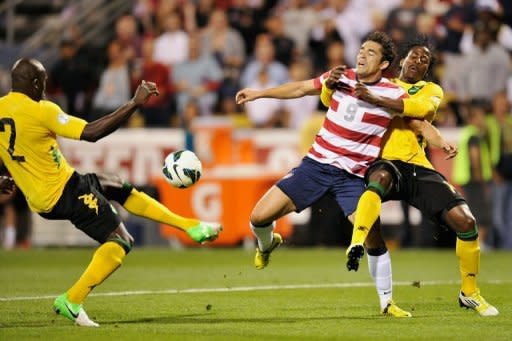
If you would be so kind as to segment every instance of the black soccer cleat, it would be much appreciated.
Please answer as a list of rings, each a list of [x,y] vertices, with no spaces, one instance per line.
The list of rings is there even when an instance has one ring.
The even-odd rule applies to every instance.
[[[360,244],[350,245],[347,251],[347,262],[346,264],[348,272],[353,270],[357,272],[359,267],[360,260],[361,260],[364,254],[364,249],[363,245]]]

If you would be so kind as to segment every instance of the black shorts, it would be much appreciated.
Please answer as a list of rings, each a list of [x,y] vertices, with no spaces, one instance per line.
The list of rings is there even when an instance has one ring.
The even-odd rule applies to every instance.
[[[120,224],[121,220],[116,210],[105,196],[99,181],[95,174],[88,174],[82,175],[74,172],[66,185],[62,194],[57,203],[49,213],[39,213],[44,218],[52,220],[69,220],[79,229],[98,242],[103,243],[107,240],[109,236]]]
[[[466,203],[464,197],[450,184],[449,184],[444,176],[435,170],[412,164],[396,160],[378,160],[370,166],[366,173],[365,180],[368,181],[369,175],[374,171],[383,168],[390,172],[393,178],[393,183],[392,187],[384,196],[383,201],[396,200],[403,200],[419,210],[438,224],[443,224],[443,215],[452,208]]]

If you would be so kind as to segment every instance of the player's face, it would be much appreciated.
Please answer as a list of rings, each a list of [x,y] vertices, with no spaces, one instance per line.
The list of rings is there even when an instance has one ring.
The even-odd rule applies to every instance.
[[[372,41],[367,41],[362,44],[357,56],[357,61],[356,70],[359,80],[364,81],[372,81],[371,77],[380,77],[382,70],[386,67],[387,63],[382,61],[382,47],[379,43]]]
[[[37,75],[36,81],[34,83],[34,80],[32,85],[33,85],[36,98],[34,99],[38,100],[43,99],[45,96],[45,92],[47,80],[47,75],[46,71],[44,67],[41,63],[36,60],[32,60],[31,63],[35,66]]]
[[[416,46],[411,49],[406,57],[403,62],[402,67],[402,77],[409,83],[416,83],[424,78],[428,70],[432,58],[431,53],[427,47],[421,46]]]

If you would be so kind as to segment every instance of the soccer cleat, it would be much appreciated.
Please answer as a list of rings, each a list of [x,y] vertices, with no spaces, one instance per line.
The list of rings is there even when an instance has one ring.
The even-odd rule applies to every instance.
[[[67,293],[64,293],[56,298],[54,302],[53,309],[56,313],[65,317],[72,321],[74,321],[76,325],[87,327],[98,327],[100,325],[90,319],[81,304],[77,304],[69,302],[67,298]]]
[[[459,294],[459,303],[460,307],[464,307],[468,309],[472,309],[477,311],[481,316],[495,316],[499,314],[499,311],[495,307],[491,305],[480,295],[480,291],[478,289],[473,295],[467,296],[461,291]]]
[[[411,313],[402,309],[395,304],[392,300],[389,300],[387,306],[382,310],[382,314],[386,316],[397,317],[412,317]]]
[[[222,226],[218,223],[209,222],[205,222],[201,221],[198,225],[190,228],[186,231],[189,236],[195,241],[202,244],[208,241],[214,241],[218,236],[222,230]]]
[[[359,263],[362,258],[364,254],[364,248],[362,244],[351,244],[348,248],[346,252],[347,256],[347,261],[346,265],[348,270],[349,271],[353,270],[357,272],[359,265]]]
[[[263,251],[260,250],[258,246],[256,249],[256,254],[254,260],[254,262],[256,269],[260,270],[265,268],[268,264],[269,263],[270,255],[273,251],[283,243],[283,240],[280,234],[276,233],[273,233],[273,238],[272,242],[270,246],[267,250]]]

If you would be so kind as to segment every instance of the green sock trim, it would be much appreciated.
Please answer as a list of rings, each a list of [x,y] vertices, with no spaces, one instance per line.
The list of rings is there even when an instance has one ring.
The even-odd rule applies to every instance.
[[[456,233],[459,239],[466,241],[470,241],[475,240],[478,238],[478,227],[475,225],[473,230],[472,231],[464,232],[458,232]]]
[[[119,237],[113,237],[115,238],[110,238],[106,241],[110,241],[119,244],[124,250],[127,255],[131,250],[133,246],[134,245],[130,243]]]
[[[385,195],[386,191],[382,185],[378,182],[374,181],[372,181],[368,183],[367,188],[369,190],[371,190],[377,193],[381,198]]]

